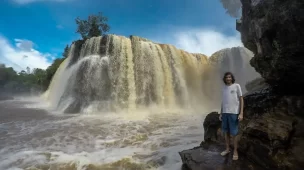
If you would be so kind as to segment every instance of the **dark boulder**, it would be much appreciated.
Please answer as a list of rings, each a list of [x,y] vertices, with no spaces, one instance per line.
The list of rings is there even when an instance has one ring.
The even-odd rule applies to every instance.
[[[219,119],[219,113],[217,112],[210,112],[206,117],[203,124],[204,128],[204,140],[207,141],[217,141],[218,139],[218,131],[221,126],[221,121]]]

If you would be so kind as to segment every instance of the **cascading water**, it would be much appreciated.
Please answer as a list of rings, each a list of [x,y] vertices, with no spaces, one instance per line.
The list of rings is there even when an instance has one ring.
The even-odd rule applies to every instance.
[[[176,48],[170,45],[162,45],[137,37],[128,38],[114,35],[109,35],[102,37],[96,37],[86,40],[81,47],[80,53],[75,47],[76,42],[72,46],[69,56],[56,74],[54,80],[61,86],[56,86],[52,83],[48,91],[49,95],[56,92],[56,100],[50,100],[53,106],[65,110],[65,112],[72,113],[78,112],[94,103],[99,109],[103,109],[107,108],[116,111],[122,109],[126,109],[133,110],[139,108],[144,108],[153,105],[163,109],[170,108],[181,108],[199,106],[204,99],[203,88],[203,74],[205,66],[207,63],[207,57],[201,54],[191,54]],[[64,82],[68,82],[65,86]]]
[[[242,47],[232,47],[234,48],[224,49],[219,51],[211,55],[212,56],[208,59],[209,63],[209,68],[205,72],[204,87],[205,95],[207,95],[209,99],[213,101],[213,104],[218,107],[221,101],[221,88],[223,84],[223,80],[222,79],[225,72],[231,72],[235,75],[236,83],[240,84],[244,95],[247,91],[245,87],[246,84],[256,78],[261,76],[255,71],[253,67],[250,66],[250,60],[253,56],[253,53],[247,49]]]

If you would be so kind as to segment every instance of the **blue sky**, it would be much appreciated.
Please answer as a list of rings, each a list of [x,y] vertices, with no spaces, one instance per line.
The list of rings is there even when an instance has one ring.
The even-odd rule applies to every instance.
[[[225,10],[219,0],[2,0],[0,3],[0,62],[16,67],[24,68],[26,66],[45,68],[49,65],[54,58],[61,56],[64,46],[81,37],[75,33],[76,28],[75,19],[78,16],[84,19],[89,15],[101,12],[109,18],[109,25],[112,27],[110,33],[122,35],[126,36],[133,35],[141,36],[157,42],[165,43],[169,43],[191,52],[198,52],[210,55],[214,52],[223,48],[237,46],[241,46],[240,37],[235,28],[235,19],[226,14]]]

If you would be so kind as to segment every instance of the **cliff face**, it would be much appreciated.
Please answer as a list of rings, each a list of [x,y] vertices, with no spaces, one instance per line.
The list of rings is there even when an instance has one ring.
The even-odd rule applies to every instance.
[[[303,168],[304,162],[304,155],[302,151],[304,150],[304,133],[303,124],[304,96],[280,96],[273,94],[269,88],[264,89],[247,94],[244,99],[245,104],[244,111],[244,119],[240,126],[241,136],[239,145],[242,152],[250,159],[266,168],[273,169],[291,169],[295,170]]]
[[[303,30],[304,24],[304,0],[241,0],[242,4],[242,19],[237,21],[237,28],[241,33],[242,41],[247,48],[254,52],[255,56],[250,63],[270,85],[278,88],[280,92],[284,91],[289,93],[298,94],[304,92],[303,88],[304,82],[304,67],[302,66],[304,62],[304,34]]]
[[[304,130],[303,126],[304,96],[303,98],[304,74],[304,33],[302,29],[304,25],[304,0],[241,0],[243,5],[242,12],[242,19],[237,21],[237,29],[241,32],[243,44],[254,53],[254,57],[251,59],[250,63],[261,75],[270,86],[253,91],[244,97],[245,106],[244,111],[244,119],[240,128],[241,132],[240,149],[247,157],[266,168],[274,169],[302,169],[304,165]],[[248,84],[248,86],[256,86]]]

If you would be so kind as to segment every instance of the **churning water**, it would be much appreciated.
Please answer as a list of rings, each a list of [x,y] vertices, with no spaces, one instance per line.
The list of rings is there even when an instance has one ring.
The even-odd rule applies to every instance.
[[[2,112],[6,111],[6,114],[1,114],[0,157],[0,169],[19,169],[64,170],[98,170],[136,170],[153,169],[176,170],[181,168],[181,162],[178,153],[179,151],[197,146],[203,139],[203,132],[202,123],[204,114],[182,113],[159,113],[157,108],[139,112],[126,114],[122,113],[96,113],[93,115],[88,114],[66,115],[40,110],[43,104],[33,100],[29,104],[26,98],[27,102],[19,101],[1,102],[0,107]]]

